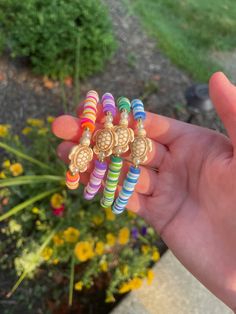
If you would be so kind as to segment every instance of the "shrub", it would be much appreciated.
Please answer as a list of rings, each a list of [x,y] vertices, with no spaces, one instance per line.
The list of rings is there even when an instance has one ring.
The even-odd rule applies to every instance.
[[[3,16],[2,31],[6,36],[8,45],[11,51],[13,57],[20,56],[24,56],[29,57],[35,73],[49,76],[53,78],[63,78],[74,74],[76,61],[79,69],[79,74],[81,78],[91,74],[103,68],[104,63],[111,55],[115,47],[115,44],[106,7],[97,0],[29,0],[2,0],[0,4],[0,16]]]
[[[58,142],[49,131],[49,122],[35,119],[29,119],[27,125],[22,131],[27,146],[20,141],[18,137],[11,134],[11,129],[9,125],[0,125],[0,147],[10,154],[2,162],[2,168],[0,172],[0,201],[2,206],[0,220],[6,222],[1,230],[1,237],[5,237],[6,241],[1,241],[1,251],[4,253],[0,259],[2,266],[14,259],[15,270],[20,277],[12,291],[13,292],[24,278],[34,278],[38,266],[50,269],[50,273],[55,274],[60,270],[63,277],[63,287],[68,282],[69,299],[72,303],[73,286],[76,291],[87,291],[92,288],[106,290],[106,302],[114,302],[116,294],[121,294],[140,287],[144,279],[151,283],[153,276],[150,266],[159,259],[159,253],[156,245],[158,238],[152,228],[136,215],[127,211],[123,215],[115,216],[110,208],[104,209],[100,207],[98,200],[88,202],[82,199],[77,191],[70,191],[66,189],[64,178],[66,168],[57,158],[55,153]]]

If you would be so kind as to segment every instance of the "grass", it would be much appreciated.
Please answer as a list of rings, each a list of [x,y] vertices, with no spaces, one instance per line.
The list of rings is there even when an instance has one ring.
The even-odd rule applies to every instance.
[[[124,0],[125,4],[139,16],[142,24],[151,36],[157,39],[158,45],[162,50],[175,64],[184,69],[195,79],[202,81],[207,81],[212,72],[224,69],[213,61],[211,56],[213,52],[220,51],[228,51],[236,49],[236,0],[146,0]]]

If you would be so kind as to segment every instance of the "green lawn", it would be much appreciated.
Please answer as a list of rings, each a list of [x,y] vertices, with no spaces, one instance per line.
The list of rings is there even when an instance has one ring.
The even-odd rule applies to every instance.
[[[213,71],[223,69],[212,61],[211,54],[215,51],[228,51],[236,49],[236,0],[125,0],[126,5],[138,15],[145,28],[152,37],[156,38],[159,46],[174,63],[183,68],[195,79],[205,81],[207,81],[210,75]]]

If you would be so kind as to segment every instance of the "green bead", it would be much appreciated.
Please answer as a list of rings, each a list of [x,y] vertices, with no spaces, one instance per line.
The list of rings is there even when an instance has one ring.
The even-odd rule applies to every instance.
[[[124,97],[120,97],[117,101],[117,104],[119,111],[125,110],[129,113],[131,109],[131,104],[128,98]]]

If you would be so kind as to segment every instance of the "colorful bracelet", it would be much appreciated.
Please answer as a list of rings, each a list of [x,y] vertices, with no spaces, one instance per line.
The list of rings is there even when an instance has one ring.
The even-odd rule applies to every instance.
[[[98,156],[98,160],[95,161],[95,166],[90,176],[90,179],[84,191],[84,198],[88,200],[92,200],[100,188],[107,169],[107,163],[104,159],[112,154],[113,148],[118,143],[118,135],[114,132],[113,119],[116,114],[116,110],[115,101],[113,97],[110,93],[105,93],[102,98],[103,111],[106,115],[106,119],[104,124],[104,128],[99,130],[95,133],[93,138],[95,142],[95,145],[93,149],[94,153]]]
[[[111,162],[110,162],[102,198],[101,201],[101,206],[106,208],[111,206],[113,203],[118,183],[121,170],[123,165],[123,161],[120,155],[128,151],[130,142],[134,141],[134,133],[132,129],[128,127],[128,113],[129,115],[131,105],[129,100],[124,97],[120,97],[117,102],[118,109],[121,113],[121,117],[119,123],[119,125],[114,127],[114,130],[118,137],[118,143],[114,146],[113,150],[113,154],[111,158]]]
[[[79,173],[85,172],[87,170],[89,163],[93,158],[93,151],[90,145],[91,140],[91,136],[95,128],[96,117],[97,111],[97,106],[99,99],[97,92],[92,90],[87,93],[86,98],[84,102],[84,107],[80,124],[83,131],[79,144],[73,147],[69,155],[70,164],[69,165],[69,169],[66,174],[66,184],[69,189],[74,189],[78,188],[80,176]]]
[[[119,214],[123,212],[134,190],[139,178],[140,174],[140,170],[139,165],[147,160],[147,155],[152,149],[152,144],[151,140],[146,137],[146,132],[144,128],[143,121],[146,117],[146,114],[144,110],[144,106],[141,100],[136,99],[131,102],[131,105],[134,118],[137,122],[137,131],[135,135],[134,141],[130,145],[131,153],[131,157],[133,165],[130,168],[126,177],[124,181],[123,186],[119,194],[112,207],[112,209],[115,214]]]

